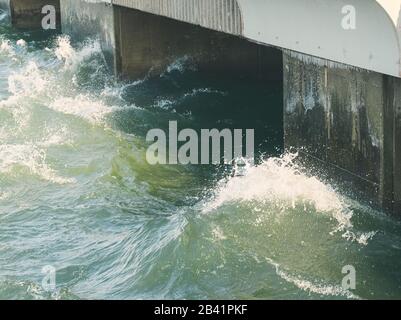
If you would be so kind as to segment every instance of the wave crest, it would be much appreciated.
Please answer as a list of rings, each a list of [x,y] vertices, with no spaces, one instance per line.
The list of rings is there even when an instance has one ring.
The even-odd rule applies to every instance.
[[[350,206],[346,203],[346,199],[340,195],[330,186],[321,181],[318,177],[305,174],[302,168],[295,163],[298,154],[287,153],[278,158],[270,158],[257,166],[248,165],[244,176],[238,177],[231,177],[220,181],[213,193],[212,199],[203,205],[203,213],[210,213],[223,206],[238,203],[253,203],[258,205],[254,209],[260,211],[260,206],[273,204],[276,208],[280,208],[277,213],[284,213],[297,207],[304,208],[304,211],[309,211],[312,206],[314,213],[326,215],[337,222],[336,226],[331,233],[343,232],[343,238],[364,245],[373,237],[374,233],[363,233],[353,232],[352,218],[354,213]]]

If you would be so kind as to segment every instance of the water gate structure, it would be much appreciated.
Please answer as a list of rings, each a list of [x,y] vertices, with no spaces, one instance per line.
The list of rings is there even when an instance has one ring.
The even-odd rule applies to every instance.
[[[245,78],[251,76],[283,82],[285,148],[296,150],[306,158],[322,163],[347,181],[351,181],[374,203],[396,214],[401,214],[401,21],[399,14],[401,0],[23,0],[0,0],[0,8],[9,9],[12,24],[21,28],[40,28],[43,15],[42,8],[46,5],[54,5],[63,32],[78,40],[96,36],[100,39],[105,57],[115,74],[127,78],[138,78],[164,70],[169,63],[182,56],[190,56],[200,68],[216,72],[233,73]]]

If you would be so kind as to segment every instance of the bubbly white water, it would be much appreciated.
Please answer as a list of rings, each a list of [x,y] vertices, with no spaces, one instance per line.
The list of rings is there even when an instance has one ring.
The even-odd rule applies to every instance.
[[[338,296],[345,297],[349,299],[359,299],[361,298],[349,291],[344,289],[338,285],[329,285],[320,283],[316,283],[302,278],[296,275],[292,275],[282,270],[279,264],[268,258],[266,258],[266,262],[274,267],[277,274],[279,276],[284,280],[294,285],[300,289],[309,293],[313,293],[326,296]]]
[[[288,153],[279,158],[270,158],[261,164],[256,166],[252,166],[248,163],[245,176],[233,177],[220,181],[216,189],[212,200],[204,205],[203,212],[206,213],[211,212],[226,204],[238,202],[252,202],[255,210],[266,204],[274,204],[281,214],[286,214],[288,208],[303,207],[304,212],[308,211],[309,206],[313,207],[316,213],[329,216],[337,221],[337,226],[332,230],[331,234],[338,232],[343,232],[343,237],[348,240],[357,242],[360,244],[367,245],[369,240],[377,233],[373,231],[366,233],[356,233],[352,231],[353,227],[352,221],[353,211],[347,203],[344,197],[339,194],[330,186],[321,181],[316,176],[308,176],[296,163],[297,154],[292,154]]]
[[[59,184],[72,183],[76,180],[58,176],[56,172],[50,168],[46,163],[46,152],[34,145],[0,145],[0,173],[5,173],[12,174],[13,169],[17,167],[24,167],[28,169],[31,174],[37,175],[41,178]],[[25,173],[21,174],[25,176]]]

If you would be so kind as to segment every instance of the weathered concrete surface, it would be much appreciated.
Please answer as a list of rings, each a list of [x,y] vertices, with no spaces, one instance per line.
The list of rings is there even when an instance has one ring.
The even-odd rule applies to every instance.
[[[394,184],[394,212],[401,213],[401,80],[396,78],[392,78],[394,85],[394,98],[393,102],[394,112],[394,133],[393,135],[394,139],[393,143],[394,153],[393,152],[394,174],[393,178]]]
[[[258,77],[266,79],[282,79],[282,52],[273,48],[260,46],[234,36],[206,29],[186,23],[136,10],[94,1],[90,3],[80,0],[65,0],[61,1],[62,32],[71,35],[74,40],[82,40],[88,37],[99,38],[107,61],[117,75],[127,78],[142,78],[150,73],[159,74],[164,71],[173,61],[187,56],[198,69],[218,73],[232,73],[239,77]]]
[[[91,3],[80,0],[62,0],[60,9],[61,13],[61,24],[62,32],[71,36],[73,40],[80,41],[84,40],[87,38],[98,38],[100,41],[104,55],[106,60],[113,70],[115,72],[117,72],[118,61],[117,60],[119,56],[116,43],[117,35],[114,16],[114,10],[112,6],[102,1],[92,1]]]
[[[206,29],[186,23],[142,12],[137,10],[115,7],[115,17],[119,30],[117,30],[117,52],[119,52],[119,69],[124,76],[132,78],[143,77],[151,71],[157,74],[165,71],[166,67],[178,58],[189,56],[192,62],[197,66],[198,70],[219,73],[231,73],[244,78],[252,77],[269,78],[277,77],[281,80],[282,68],[282,55],[280,51],[273,48],[260,46],[234,36]]]
[[[383,171],[386,176],[387,186],[384,186],[384,190],[388,193],[385,197],[392,197],[393,201],[388,204],[393,212],[400,214],[401,212],[401,80],[394,77],[384,76],[385,118],[384,124],[385,128],[385,138],[387,142],[385,150],[385,159],[388,159],[383,170]]]
[[[307,157],[317,159],[324,166],[334,168],[337,174],[342,175],[346,181],[353,181],[371,201],[393,212],[397,211],[397,204],[401,199],[401,161],[401,130],[400,114],[401,82],[396,78],[332,63],[328,61],[288,52],[284,52],[284,107],[285,143],[287,149],[295,148]],[[398,108],[398,114],[394,111]]]
[[[11,20],[12,25],[18,28],[25,29],[38,29],[42,28],[42,20],[44,16],[42,13],[42,8],[47,5],[52,5],[56,8],[57,20],[57,26],[61,25],[60,24],[60,0],[9,0],[9,5]],[[7,2],[3,0],[2,2]]]
[[[153,0],[113,0],[114,4],[119,6],[138,10],[156,15],[165,17],[199,26],[233,35],[242,35],[244,24],[242,18],[241,9],[237,0]]]

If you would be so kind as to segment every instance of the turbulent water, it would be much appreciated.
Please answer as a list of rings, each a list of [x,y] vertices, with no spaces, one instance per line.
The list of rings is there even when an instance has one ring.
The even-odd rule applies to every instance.
[[[190,57],[183,57],[167,68],[161,76],[144,78],[134,82],[117,81],[107,72],[98,42],[93,40],[71,45],[68,38],[58,35],[44,39],[33,33],[20,33],[2,24],[0,28],[0,299],[179,299],[333,299],[401,298],[401,223],[349,198],[318,177],[309,175],[294,163],[296,155],[282,154],[281,91],[274,83],[255,84],[203,75],[191,64]],[[168,120],[177,120],[181,128],[255,128],[259,165],[248,167],[244,177],[231,177],[229,166],[152,166],[146,163],[146,132],[154,128],[168,128]],[[48,292],[42,286],[44,266],[53,266],[56,270],[56,291]],[[342,288],[342,268],[349,265],[356,269],[356,290]]]

